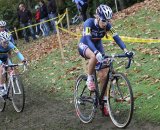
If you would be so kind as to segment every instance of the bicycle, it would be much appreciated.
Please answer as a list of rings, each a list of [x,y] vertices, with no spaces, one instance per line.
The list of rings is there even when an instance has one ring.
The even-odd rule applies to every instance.
[[[23,70],[22,74],[25,70],[26,72],[26,65],[24,63],[20,63],[20,64],[3,65],[3,71],[2,75],[4,75],[5,81],[5,88],[3,89],[7,90],[7,94],[6,95],[2,97],[1,95],[0,98],[0,112],[3,112],[5,110],[6,102],[7,98],[10,101],[12,101],[13,106],[16,112],[18,112],[18,113],[23,111],[25,102],[25,96],[24,87],[22,81],[20,77],[21,74],[19,73],[15,73],[16,67],[21,66],[23,66]]]
[[[72,19],[71,24],[79,24],[82,20],[82,18],[81,14],[76,14]]]
[[[124,128],[128,126],[132,118],[134,106],[134,102],[132,89],[129,81],[126,76],[122,73],[119,73],[114,70],[113,64],[116,58],[124,58],[128,57],[128,63],[126,67],[127,70],[130,67],[133,56],[129,57],[125,54],[116,54],[118,55],[105,56],[105,59],[107,59],[107,64],[105,60],[104,62],[98,64],[95,68],[94,76],[94,80],[96,87],[95,91],[89,91],[86,84],[87,79],[87,75],[86,74],[82,74],[77,78],[76,83],[74,90],[74,102],[77,116],[78,116],[80,120],[84,123],[88,123],[92,121],[95,116],[96,110],[99,106],[102,111],[102,114],[104,114],[103,110],[105,101],[104,103],[103,97],[107,89],[107,105],[110,117],[115,126],[119,128]],[[98,82],[96,73],[95,72],[105,68],[109,68],[109,70],[104,84],[101,92],[101,94],[98,86]]]

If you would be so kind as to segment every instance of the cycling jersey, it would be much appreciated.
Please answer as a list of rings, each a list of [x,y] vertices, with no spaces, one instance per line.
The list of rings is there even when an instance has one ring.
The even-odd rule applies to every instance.
[[[80,38],[79,50],[80,54],[84,56],[86,48],[88,47],[94,52],[98,50],[99,51],[103,54],[104,52],[103,46],[101,40],[105,35],[107,31],[110,31],[113,36],[113,38],[115,41],[119,46],[122,50],[126,47],[122,40],[121,39],[115,31],[110,23],[108,22],[105,29],[100,28],[98,24],[98,23],[95,18],[91,18],[87,19],[84,23],[83,34],[81,35],[83,35],[81,39]]]
[[[17,54],[18,58],[22,61],[24,60],[24,56],[20,53],[16,46],[11,42],[9,40],[9,43],[7,47],[5,49],[4,47],[0,45],[0,65],[3,61],[5,63],[7,60],[8,56],[8,52],[12,50]]]

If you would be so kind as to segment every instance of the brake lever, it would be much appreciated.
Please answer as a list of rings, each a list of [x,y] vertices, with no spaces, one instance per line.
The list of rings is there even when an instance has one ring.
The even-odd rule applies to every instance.
[[[133,58],[128,58],[128,63],[126,67],[124,68],[126,69],[130,68],[131,63],[132,59]]]

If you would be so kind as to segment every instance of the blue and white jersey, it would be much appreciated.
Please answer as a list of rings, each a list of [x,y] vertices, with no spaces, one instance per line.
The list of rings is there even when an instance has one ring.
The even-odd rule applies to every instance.
[[[10,38],[11,40],[10,41],[15,45],[16,45],[13,37],[9,30],[7,28],[4,30],[10,34]]]
[[[81,39],[80,38],[80,43],[82,43],[88,46],[93,52],[97,51],[96,45],[97,47],[98,45],[96,44],[102,44],[101,41],[101,40],[105,35],[107,31],[110,31],[112,33],[113,37],[113,38],[117,44],[118,44],[121,49],[122,49],[126,48],[125,44],[123,42],[115,31],[112,26],[109,22],[106,24],[106,28],[104,29],[100,28],[98,24],[98,23],[95,18],[91,18],[87,19],[84,23],[83,31],[83,35]]]
[[[3,60],[7,58],[8,58],[8,52],[13,51],[17,54],[18,58],[22,61],[24,60],[24,57],[13,43],[9,41],[8,45],[5,49],[0,43],[0,63],[2,63],[1,59],[2,60],[3,58]]]

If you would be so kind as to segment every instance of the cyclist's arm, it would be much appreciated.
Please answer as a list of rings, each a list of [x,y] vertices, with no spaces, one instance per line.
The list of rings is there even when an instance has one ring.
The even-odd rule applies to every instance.
[[[2,61],[0,59],[0,65],[2,65]]]
[[[116,32],[114,28],[112,27],[110,23],[108,23],[106,27],[107,31],[110,31],[114,40],[122,50],[125,50],[126,48],[126,46],[119,36]]]
[[[91,34],[91,28],[86,26],[86,27],[84,28],[83,35],[85,38],[87,42],[88,47],[90,48],[92,52],[98,51],[97,50],[94,44],[91,39],[92,39]]]
[[[22,54],[13,43],[9,42],[9,46],[11,49],[12,50],[16,53],[18,58],[22,61],[24,61],[24,56]]]

